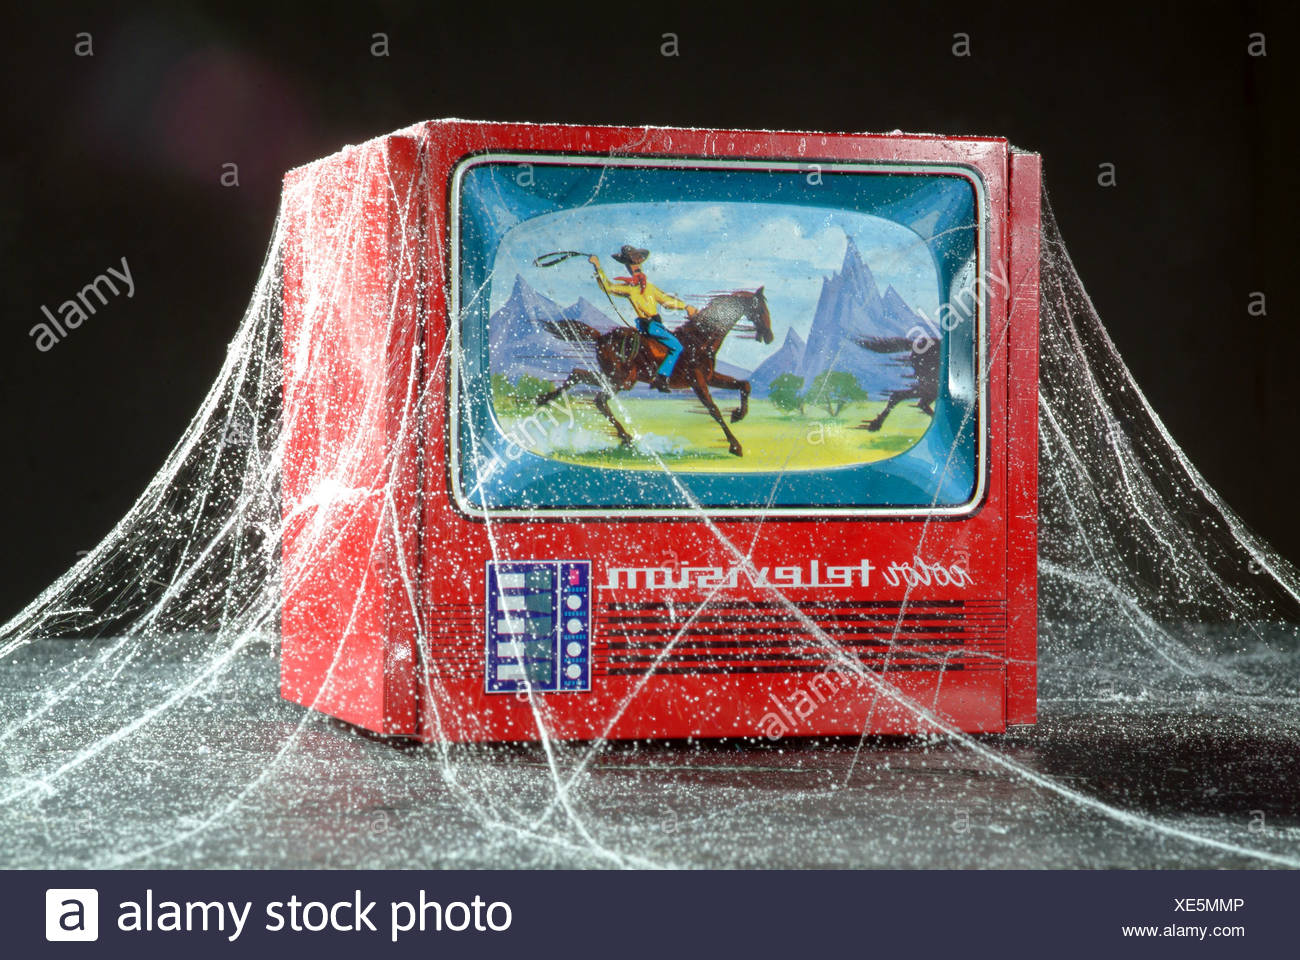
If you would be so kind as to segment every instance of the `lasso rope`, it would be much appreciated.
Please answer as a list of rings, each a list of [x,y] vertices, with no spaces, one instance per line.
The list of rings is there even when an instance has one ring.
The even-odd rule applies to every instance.
[[[550,268],[575,257],[589,257],[594,255],[578,251],[567,250],[565,251],[553,251],[536,257],[533,262],[534,266],[542,268]],[[609,292],[601,284],[601,288],[620,322],[633,331],[637,331],[635,325],[628,322],[621,313]]]

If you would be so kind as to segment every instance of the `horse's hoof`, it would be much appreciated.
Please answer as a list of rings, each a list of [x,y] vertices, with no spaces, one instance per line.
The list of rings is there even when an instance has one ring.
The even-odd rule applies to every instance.
[[[732,423],[736,423],[744,419],[747,411],[738,409],[732,412],[730,419]]]
[[[732,443],[729,449],[731,454],[739,457],[743,455],[743,449],[739,443]]]
[[[878,432],[881,428],[883,424],[873,421],[864,425],[864,429],[865,429],[871,432]]]

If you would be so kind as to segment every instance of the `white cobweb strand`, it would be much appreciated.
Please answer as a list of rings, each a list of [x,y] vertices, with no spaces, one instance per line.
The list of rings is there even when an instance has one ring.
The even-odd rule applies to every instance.
[[[309,795],[320,718],[287,704],[256,730],[231,730],[242,759],[214,775],[189,731],[226,696],[275,700],[275,688],[245,682],[244,664],[277,649],[281,588],[310,580],[341,524],[306,524],[302,567],[280,569],[283,525],[324,502],[342,518],[377,498],[388,530],[398,537],[403,519],[383,478],[398,475],[391,458],[366,476],[361,437],[344,438],[332,449],[312,496],[281,516],[280,476],[287,441],[283,432],[279,266],[287,238],[278,219],[263,270],[215,383],[180,440],[132,508],[103,541],[0,630],[0,741],[6,749],[0,793],[10,817],[109,798],[148,801],[148,782],[134,764],[159,738],[169,743],[166,777],[208,784],[147,824],[117,835],[110,828],[80,866],[149,865],[166,850],[196,845],[249,804],[275,806],[285,782],[297,779]],[[1177,710],[1189,706],[1261,721],[1272,702],[1296,697],[1294,677],[1261,678],[1242,667],[1250,650],[1294,643],[1300,591],[1296,569],[1250,533],[1183,455],[1132,381],[1076,275],[1049,208],[1045,208],[1042,266],[1040,642],[1046,670],[1056,661],[1073,672],[1073,694],[1090,697],[1095,689]],[[630,846],[621,827],[604,811],[595,777],[609,746],[601,740],[573,747],[549,738],[545,697],[528,690],[541,741],[534,753],[435,743],[416,754],[432,784],[463,819],[458,835],[481,844],[529,843],[552,849],[552,863],[668,867],[693,862],[687,857],[656,857]],[[1246,830],[1138,814],[1035,769],[996,741],[965,736],[845,653],[776,588],[769,588],[844,673],[857,677],[877,697],[913,711],[932,730],[1004,774],[1127,831],[1157,834],[1265,863],[1300,866],[1295,842],[1264,844]],[[314,345],[345,334],[332,320],[353,245],[343,229],[336,238],[339,262],[325,283],[307,291],[295,362],[312,363]],[[443,339],[437,351],[389,374],[407,388],[401,435],[421,428],[417,412],[433,400],[421,393],[454,362]],[[435,734],[447,710],[424,661],[430,638],[414,574],[398,570],[417,636],[423,699]],[[700,519],[738,565],[749,564],[749,546],[735,542],[696,506]],[[412,851],[412,863],[474,861],[474,850]],[[138,665],[168,663],[163,684],[139,689]],[[94,705],[92,721],[68,730],[71,704]],[[662,661],[703,605],[682,611]],[[837,787],[845,789],[868,745],[860,741]],[[508,559],[493,523],[485,524],[494,559]],[[361,188],[354,187],[343,208],[361,209]],[[379,392],[360,399],[364,409],[387,402]],[[544,777],[519,773],[536,760]],[[421,251],[405,246],[399,256],[412,262]],[[1136,686],[1121,691],[1117,671]],[[321,189],[308,178],[297,189]]]

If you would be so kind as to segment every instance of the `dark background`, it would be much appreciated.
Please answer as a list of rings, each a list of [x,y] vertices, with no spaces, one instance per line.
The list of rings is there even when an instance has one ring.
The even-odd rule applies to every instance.
[[[1193,461],[1246,521],[1293,560],[1300,559],[1300,511],[1294,506],[1297,468],[1295,276],[1295,30],[1285,5],[997,7],[975,4],[784,5],[778,14],[756,5],[599,5],[554,2],[515,9],[499,3],[331,8],[321,4],[267,4],[240,13],[178,2],[153,8],[47,12],[5,22],[3,151],[0,155],[0,276],[5,294],[0,371],[0,544],[0,618],[11,614],[101,538],[132,503],[181,434],[216,373],[262,266],[284,170],[414,121],[447,116],[482,119],[1003,135],[1044,156],[1048,187],[1063,233],[1097,308],[1151,403]],[[126,255],[137,293],[112,301],[46,354],[38,352],[28,331],[52,309]],[[973,56],[953,57],[953,33],[970,34]],[[388,33],[391,56],[371,57],[372,33]],[[1267,57],[1248,57],[1249,34],[1265,32]],[[238,163],[240,186],[221,186],[222,163]],[[73,55],[80,31],[92,33],[94,57]],[[1267,317],[1247,313],[1252,291],[1266,293]],[[666,32],[678,34],[680,57],[659,55]],[[1098,186],[1101,163],[1115,164],[1117,186]]]

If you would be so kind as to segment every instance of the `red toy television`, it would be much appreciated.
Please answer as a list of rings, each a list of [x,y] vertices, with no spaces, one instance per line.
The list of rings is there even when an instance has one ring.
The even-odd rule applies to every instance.
[[[915,732],[945,726],[983,733],[1034,722],[1036,706],[1037,349],[1040,159],[993,138],[605,127],[435,121],[348,149],[287,174],[281,224],[284,397],[282,687],[284,697],[379,733],[449,741],[616,738],[759,737]]]

